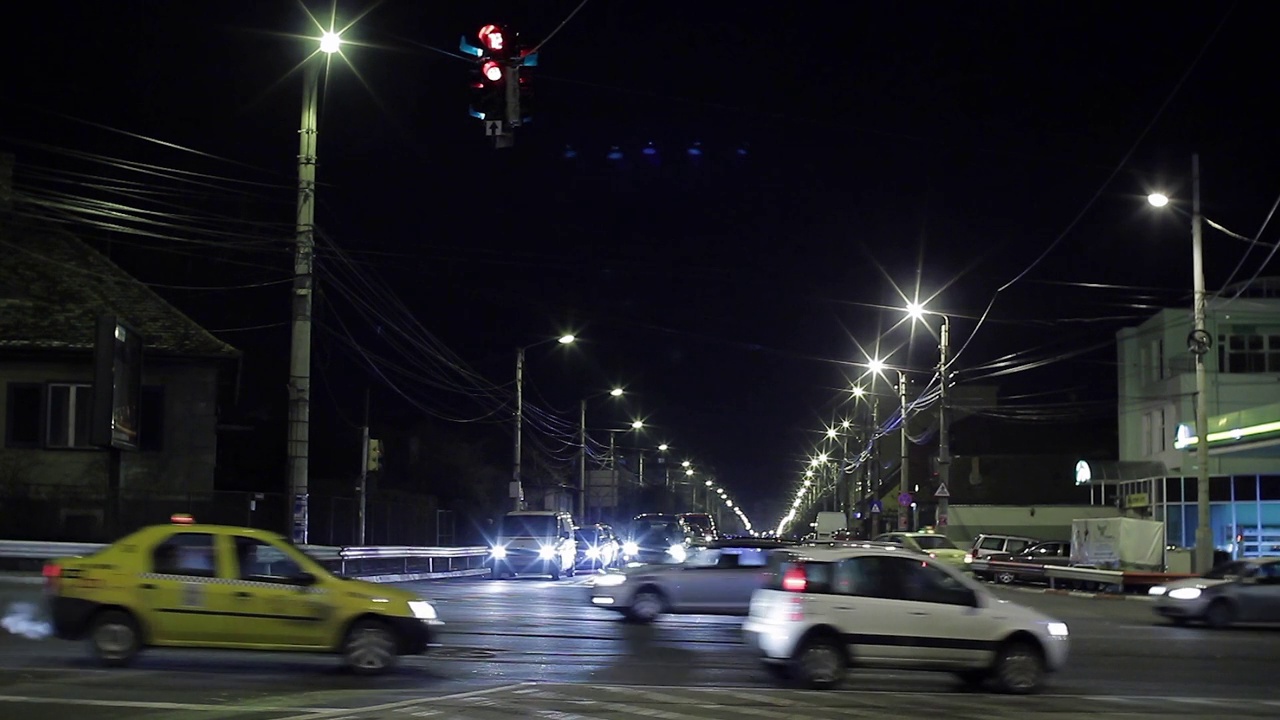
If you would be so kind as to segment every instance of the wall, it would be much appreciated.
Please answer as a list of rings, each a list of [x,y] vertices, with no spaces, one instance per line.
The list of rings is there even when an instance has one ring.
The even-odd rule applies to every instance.
[[[950,505],[945,534],[957,543],[970,543],[977,534],[988,533],[1026,536],[1042,540],[1070,540],[1072,520],[1084,518],[1107,518],[1120,516],[1120,511],[1113,506],[1065,505],[1033,506],[957,505]]]
[[[216,412],[217,372],[213,365],[151,362],[144,370],[143,386],[164,386],[163,443],[160,452],[123,452],[121,485],[122,493],[170,490],[189,492],[213,491],[216,456]],[[66,450],[0,448],[0,485],[12,490],[25,486],[73,486],[99,492],[105,488],[107,473],[107,452],[98,450]],[[6,361],[0,364],[0,446],[6,436],[7,409],[2,406],[7,400],[7,383],[83,382],[92,384],[92,365],[68,362],[46,363]]]

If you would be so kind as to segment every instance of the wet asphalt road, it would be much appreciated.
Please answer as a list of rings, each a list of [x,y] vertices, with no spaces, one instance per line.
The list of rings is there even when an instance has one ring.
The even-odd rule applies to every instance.
[[[1149,603],[1001,590],[1002,596],[1038,608],[1070,624],[1073,658],[1042,695],[1022,699],[968,691],[946,674],[853,671],[842,692],[816,693],[779,688],[739,641],[740,619],[696,616],[666,618],[649,627],[622,623],[613,612],[589,606],[581,580],[440,581],[410,585],[436,602],[445,624],[442,648],[424,657],[406,658],[395,674],[373,679],[356,678],[339,669],[336,657],[149,650],[133,668],[109,671],[93,665],[81,644],[0,636],[0,716],[27,719],[146,720],[237,718],[243,720],[394,718],[658,718],[663,719],[871,717],[936,714],[947,718],[1102,717],[1280,717],[1280,691],[1273,680],[1280,665],[1280,628],[1217,630],[1172,627],[1154,619]],[[12,601],[32,594],[33,587],[0,587],[0,600]]]

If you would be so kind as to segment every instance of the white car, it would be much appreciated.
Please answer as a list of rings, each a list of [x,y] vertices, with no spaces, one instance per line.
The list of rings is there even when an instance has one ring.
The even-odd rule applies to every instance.
[[[1047,673],[1064,667],[1068,654],[1068,629],[1066,624],[1027,608],[995,597],[987,589],[939,561],[900,549],[867,547],[859,548],[805,548],[774,555],[764,589],[754,592],[744,629],[745,640],[777,676],[791,676],[807,686],[820,689],[838,686],[849,667],[859,666],[956,672],[965,682],[978,685],[993,678],[1005,692],[1026,693],[1040,688]]]

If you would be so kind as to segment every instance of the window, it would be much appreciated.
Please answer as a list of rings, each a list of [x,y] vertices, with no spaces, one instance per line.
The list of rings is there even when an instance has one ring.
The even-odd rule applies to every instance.
[[[152,554],[153,572],[162,574],[199,577],[214,577],[216,573],[216,556],[213,536],[206,533],[180,533],[172,536],[156,547]]]
[[[47,425],[46,446],[52,448],[91,448],[90,435],[93,417],[93,392],[91,384],[49,384],[47,395]]]
[[[30,448],[39,447],[41,443],[41,427],[43,388],[40,384],[18,383],[9,383],[7,387],[5,411],[6,429],[5,446],[13,448]]]
[[[885,558],[889,562],[893,562],[900,582],[902,599],[910,601],[955,605],[976,605],[976,593],[957,579],[939,568],[924,562],[909,560],[902,558]]]
[[[887,563],[890,558],[864,556],[843,560],[837,564],[833,574],[832,591],[837,594],[882,598],[891,598],[895,595],[889,567]]]
[[[1156,452],[1165,452],[1168,448],[1168,431],[1166,410],[1162,408],[1154,412],[1153,419],[1154,429],[1155,435],[1153,439],[1153,447]]]
[[[1151,457],[1153,453],[1153,446],[1152,442],[1153,432],[1153,418],[1151,413],[1144,413],[1142,416],[1142,438],[1141,457]]]
[[[999,537],[984,537],[980,542],[978,548],[984,550],[989,550],[999,552],[1004,550],[1004,539]]]
[[[1026,550],[1031,543],[1025,540],[1014,539],[1010,539],[1007,541],[1006,552],[1013,554],[1017,554]]]
[[[1155,365],[1155,379],[1162,380],[1166,378],[1164,351],[1164,340],[1161,338],[1156,341],[1154,357]]]
[[[295,583],[305,573],[300,564],[281,549],[258,539],[240,536],[234,538],[240,579],[261,582],[272,582],[286,584]]]
[[[1218,358],[1221,372],[1232,373],[1280,373],[1280,335],[1273,330],[1264,333],[1254,326],[1234,326],[1229,334],[1219,335],[1219,353]]]

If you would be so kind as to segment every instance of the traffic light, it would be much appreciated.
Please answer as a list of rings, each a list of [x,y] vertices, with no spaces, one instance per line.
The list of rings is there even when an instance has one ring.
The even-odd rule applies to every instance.
[[[371,472],[380,471],[382,464],[382,448],[380,439],[369,439],[367,470]]]
[[[472,45],[465,36],[460,39],[460,51],[477,58],[470,83],[470,115],[486,122],[486,133],[499,135],[509,139],[512,131],[528,119],[527,102],[532,100],[532,92],[527,78],[520,77],[520,68],[537,66],[537,55],[519,46],[518,34],[500,25],[488,24],[479,29],[476,35],[479,45]]]

